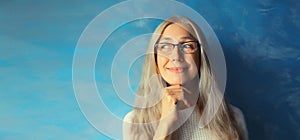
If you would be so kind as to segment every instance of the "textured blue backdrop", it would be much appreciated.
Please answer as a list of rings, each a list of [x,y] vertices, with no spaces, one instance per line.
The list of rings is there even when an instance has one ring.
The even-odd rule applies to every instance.
[[[0,4],[0,107],[0,139],[108,139],[107,137],[99,133],[89,124],[80,111],[75,99],[72,87],[72,59],[77,40],[87,24],[99,13],[120,1],[85,1],[81,0],[71,1],[40,1],[30,0],[26,1],[2,0]],[[240,1],[222,0],[199,1],[195,0],[180,0],[185,4],[193,8],[203,16],[213,28],[222,44],[226,59],[228,71],[228,79],[226,95],[231,103],[241,108],[245,116],[251,140],[277,140],[288,139],[293,140],[300,139],[300,19],[300,2],[296,0],[279,1],[275,0],[244,0]],[[143,22],[136,21],[129,28],[136,28],[130,32],[116,33],[116,37],[125,41],[130,36],[152,31],[157,23],[147,20]],[[102,97],[112,103],[117,115],[122,117],[131,109],[116,102],[113,96]],[[97,79],[100,83],[108,80],[98,75]],[[98,63],[97,68],[104,70]],[[103,56],[113,55],[109,52]],[[106,62],[97,61],[102,64]],[[136,82],[139,79],[132,79]]]

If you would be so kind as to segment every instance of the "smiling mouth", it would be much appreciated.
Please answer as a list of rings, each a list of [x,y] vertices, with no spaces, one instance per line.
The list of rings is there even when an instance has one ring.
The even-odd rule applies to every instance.
[[[167,70],[168,70],[175,73],[181,73],[187,68],[178,67],[175,67],[171,68],[167,68]]]

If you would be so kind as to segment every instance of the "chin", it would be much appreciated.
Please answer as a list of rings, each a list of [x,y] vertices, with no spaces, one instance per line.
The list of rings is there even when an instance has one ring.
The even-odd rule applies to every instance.
[[[183,84],[187,83],[193,79],[189,77],[191,77],[190,75],[186,75],[182,74],[181,75],[175,74],[177,75],[171,74],[169,75],[165,74],[167,75],[162,74],[162,78],[170,85],[185,85]]]
[[[170,80],[168,81],[167,81],[169,85],[182,85],[187,82],[185,81],[187,80]]]

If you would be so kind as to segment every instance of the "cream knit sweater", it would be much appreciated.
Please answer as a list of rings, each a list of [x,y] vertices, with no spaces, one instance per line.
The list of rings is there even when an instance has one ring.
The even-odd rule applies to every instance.
[[[200,116],[197,110],[198,109],[195,109],[190,116],[183,125],[174,132],[172,136],[172,139],[185,140],[217,140],[213,133],[211,133],[208,129],[202,128],[200,128],[198,124],[199,124]],[[132,133],[131,125],[130,124],[134,115],[132,111],[126,115],[124,119],[123,130],[123,136],[124,140],[151,140],[153,136],[150,135],[152,134],[147,134],[145,130],[142,128],[137,131],[139,132]],[[246,126],[242,112],[237,108],[233,106],[231,106],[234,113],[238,119],[238,123],[244,132],[246,139],[248,139],[248,134]],[[154,129],[157,126],[153,126]]]

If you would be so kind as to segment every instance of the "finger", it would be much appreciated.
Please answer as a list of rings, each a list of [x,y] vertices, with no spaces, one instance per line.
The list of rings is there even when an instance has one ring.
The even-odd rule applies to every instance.
[[[183,102],[184,106],[188,107],[187,108],[191,106],[191,105],[186,99],[182,99],[184,100],[180,100]]]
[[[182,108],[184,107],[184,103],[181,103],[182,98],[174,95],[169,95],[171,96],[167,96],[170,97],[170,102],[169,103],[175,106],[179,106],[178,105],[183,107],[179,107]]]
[[[175,86],[171,86],[164,89],[171,94],[175,94],[179,92],[183,93],[192,94],[192,91],[182,86],[176,85]]]
[[[186,88],[185,87],[181,87],[181,88],[185,93],[192,94],[192,92]]]
[[[184,92],[182,88],[179,86],[173,86],[172,88],[166,89],[166,96],[168,96],[168,101],[169,103],[172,99],[172,103],[176,105],[179,103],[177,102],[184,99],[184,95],[183,91]],[[184,103],[180,103],[183,105],[184,105]]]
[[[190,100],[198,100],[196,99],[187,98],[183,95],[186,93],[182,92],[182,90],[174,90],[170,92],[173,92],[171,93],[169,92],[168,96],[172,98],[173,102],[176,106],[178,106],[179,109],[182,109],[187,108],[191,106],[191,102]],[[195,101],[191,101],[193,102]]]
[[[167,98],[166,96],[168,103],[170,103],[176,105],[178,101],[177,97],[174,95],[167,95]]]
[[[176,91],[182,90],[179,88],[165,88],[164,91],[165,93],[170,94],[174,94],[175,90]]]
[[[172,86],[167,87],[164,89],[169,90],[173,90],[180,89],[188,93],[189,94],[193,93],[191,92],[192,91],[188,89],[181,85],[174,85]]]
[[[164,92],[166,92],[165,95],[175,96],[173,97],[177,98],[181,98],[179,97],[183,96],[183,92],[185,92],[180,88],[181,89],[177,88],[179,89],[169,89]]]
[[[178,101],[179,100],[175,100],[174,104],[177,105]]]
[[[183,91],[181,90],[174,90],[170,91],[166,94],[168,95],[177,96],[175,97],[182,96],[183,95]]]
[[[182,100],[184,97],[182,91],[171,91],[173,92],[169,92],[167,95],[175,99],[176,100]]]
[[[166,89],[166,93],[167,92],[170,94],[174,94],[183,92],[183,89],[181,88],[169,88],[171,89]]]

